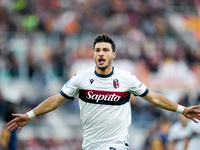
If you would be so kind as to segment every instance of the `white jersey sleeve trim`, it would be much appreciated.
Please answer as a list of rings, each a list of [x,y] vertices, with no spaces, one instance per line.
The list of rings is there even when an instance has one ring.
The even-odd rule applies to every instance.
[[[67,99],[72,100],[76,99],[73,97],[71,97],[67,95],[66,95],[61,89],[60,94]]]

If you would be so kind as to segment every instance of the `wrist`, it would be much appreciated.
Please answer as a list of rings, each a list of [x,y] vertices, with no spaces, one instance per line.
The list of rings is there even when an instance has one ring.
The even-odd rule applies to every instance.
[[[26,113],[26,114],[30,120],[36,117],[36,116],[33,111],[33,110],[30,111]]]
[[[184,111],[185,107],[181,105],[178,105],[176,112],[180,114],[182,114]]]

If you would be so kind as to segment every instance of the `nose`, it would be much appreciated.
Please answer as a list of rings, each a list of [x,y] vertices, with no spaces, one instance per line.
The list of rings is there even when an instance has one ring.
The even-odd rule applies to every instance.
[[[99,56],[103,56],[103,50],[100,50],[99,52]]]

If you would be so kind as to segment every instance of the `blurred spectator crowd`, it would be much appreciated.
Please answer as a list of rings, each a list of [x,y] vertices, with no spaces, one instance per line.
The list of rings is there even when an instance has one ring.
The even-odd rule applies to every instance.
[[[200,72],[200,41],[196,40],[196,46],[186,43],[169,21],[169,15],[175,13],[183,16],[195,16],[200,18],[200,1],[198,0],[132,0],[0,0],[0,83],[0,101],[1,119],[5,113],[9,99],[14,92],[11,86],[17,81],[18,86],[24,86],[24,81],[29,84],[22,93],[29,93],[33,94],[33,98],[22,95],[14,104],[17,112],[25,112],[35,106],[46,97],[52,95],[51,91],[58,92],[61,87],[70,77],[70,70],[74,62],[78,60],[92,59],[92,43],[95,35],[104,32],[112,36],[116,42],[117,48],[117,60],[122,59],[127,59],[137,66],[141,66],[140,70],[144,77],[153,76],[160,73],[166,64],[180,65],[183,69],[187,68],[186,72],[190,72],[195,76],[194,81],[198,85],[194,87],[196,97],[192,97],[188,91],[184,91],[183,96],[179,98],[177,102],[186,105],[196,104],[200,102],[199,90]],[[133,106],[133,123],[136,127],[148,129],[161,118],[168,118],[169,116],[164,113],[159,109],[148,104],[139,102],[140,101],[137,97]],[[19,145],[25,149],[27,143],[34,143],[48,147],[50,143],[56,150],[56,146],[71,150],[79,150],[80,146],[75,148],[74,142],[82,143],[75,138],[70,141],[57,143],[50,141],[37,141],[35,140],[27,142],[21,141]],[[70,103],[63,108],[68,109],[73,113],[78,113],[78,109],[74,104]],[[141,77],[141,80],[151,87],[150,83]],[[192,28],[185,35],[193,34]],[[175,121],[177,118],[172,117],[170,121]],[[51,82],[55,87],[49,88]],[[188,41],[194,42],[189,37]],[[152,124],[147,127],[147,122]],[[65,144],[71,142],[67,147]],[[194,102],[189,101],[195,98]],[[159,87],[155,88],[159,92]],[[4,91],[9,91],[5,95]],[[77,110],[70,110],[73,108]]]
[[[199,9],[200,5],[198,0],[185,0],[180,2],[173,0],[157,1],[159,0],[133,0],[135,1],[128,0],[124,1],[120,0],[99,0],[95,1],[89,0],[48,0],[16,0],[2,0],[0,7],[0,18],[1,22],[0,29],[1,36],[0,41],[0,48],[1,68],[7,69],[9,75],[16,77],[22,74],[20,68],[20,63],[25,63],[28,65],[27,69],[28,76],[31,77],[35,74],[40,74],[44,70],[40,63],[50,63],[53,70],[59,77],[63,75],[65,68],[70,66],[76,58],[91,58],[93,55],[88,55],[87,51],[91,51],[92,40],[96,34],[104,32],[110,34],[120,41],[119,46],[118,58],[126,58],[134,61],[143,60],[151,72],[156,72],[160,64],[169,58],[175,61],[184,60],[189,67],[200,60],[200,52],[190,46],[185,44],[174,32],[167,20],[166,13],[173,8],[175,9],[184,7],[186,8],[191,7],[190,9],[197,17],[200,13]],[[71,39],[78,41],[75,46],[67,41]],[[20,60],[20,53],[26,58],[23,62]],[[125,43],[121,42],[129,41]],[[73,57],[68,57],[72,55]]]

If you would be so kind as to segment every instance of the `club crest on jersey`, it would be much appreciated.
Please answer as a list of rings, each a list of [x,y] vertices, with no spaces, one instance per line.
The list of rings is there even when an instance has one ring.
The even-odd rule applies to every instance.
[[[119,80],[118,79],[114,79],[113,82],[114,89],[115,87],[116,89],[119,88]]]

